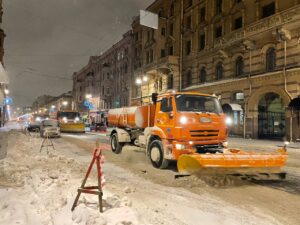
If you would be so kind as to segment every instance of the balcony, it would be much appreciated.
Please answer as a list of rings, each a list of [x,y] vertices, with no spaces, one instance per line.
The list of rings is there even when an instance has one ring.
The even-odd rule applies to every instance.
[[[215,40],[214,45],[215,48],[221,47],[226,47],[230,46],[236,42],[240,41],[246,38],[250,38],[255,35],[265,32],[292,22],[296,22],[300,20],[300,5],[298,5],[284,11],[282,11],[271,16],[263,19],[261,19],[249,25],[244,27],[244,29],[240,29],[236,31],[230,32],[230,33],[223,36],[219,39]]]
[[[177,66],[179,61],[179,57],[177,56],[165,56],[167,57],[159,58],[159,59],[154,61],[151,63],[144,65],[143,68],[144,71],[148,72],[159,69],[169,69],[170,66]]]

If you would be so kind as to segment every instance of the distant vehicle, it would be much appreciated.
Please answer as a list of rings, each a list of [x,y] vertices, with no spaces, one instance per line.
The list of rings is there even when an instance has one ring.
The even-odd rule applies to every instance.
[[[49,119],[49,116],[48,115],[34,114],[30,119],[30,120],[26,126],[29,132],[30,131],[39,131],[40,129],[41,123],[44,119],[45,120]]]
[[[61,132],[73,132],[84,133],[85,131],[85,126],[83,122],[80,117],[80,113],[76,111],[70,110],[68,111],[58,111],[57,114],[57,118]]]
[[[44,120],[41,122],[40,131],[40,136],[43,137],[60,137],[60,128],[58,122],[55,120]]]

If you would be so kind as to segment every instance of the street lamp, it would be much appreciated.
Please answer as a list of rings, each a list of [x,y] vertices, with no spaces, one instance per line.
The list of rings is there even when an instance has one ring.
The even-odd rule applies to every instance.
[[[68,102],[67,101],[63,101],[62,103],[64,107],[65,105],[65,108],[68,104]]]
[[[141,78],[138,77],[136,80],[136,84],[141,86],[140,89],[141,87],[141,106],[143,103],[142,89],[142,84],[144,83],[148,84],[148,96],[150,95],[149,80],[148,76],[145,75]],[[149,96],[148,103],[148,128],[150,125],[150,98]]]
[[[142,78],[138,77],[137,79],[136,77],[136,83],[139,87],[140,85],[141,91],[141,106],[143,103],[142,88],[142,86],[143,83],[148,83],[148,86],[149,84],[148,82],[149,80],[147,76],[143,76]],[[149,91],[149,86],[148,87],[148,93]]]
[[[88,99],[92,98],[92,95],[90,94],[86,94],[86,99]]]

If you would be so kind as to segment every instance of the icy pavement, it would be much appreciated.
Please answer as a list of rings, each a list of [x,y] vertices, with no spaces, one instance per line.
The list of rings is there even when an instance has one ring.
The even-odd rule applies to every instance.
[[[77,189],[80,185],[92,156],[81,154],[83,150],[70,143],[65,142],[61,139],[54,139],[55,149],[48,156],[44,151],[40,155],[39,150],[42,139],[32,136],[27,136],[16,131],[9,131],[9,151],[6,159],[0,161],[0,225],[20,224],[25,225],[130,225],[155,224],[178,225],[188,224],[193,225],[199,224],[210,225],[218,224],[239,225],[271,225],[281,224],[269,214],[258,209],[241,207],[227,202],[206,192],[195,194],[181,188],[168,187],[150,182],[108,162],[105,163],[104,171],[107,181],[104,190],[104,213],[100,215],[97,205],[97,196],[82,194],[78,205],[72,213],[71,206],[77,193]],[[89,181],[94,186],[97,182],[94,175]]]

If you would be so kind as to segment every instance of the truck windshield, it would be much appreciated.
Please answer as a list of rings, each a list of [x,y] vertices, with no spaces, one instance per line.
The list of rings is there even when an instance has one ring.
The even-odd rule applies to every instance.
[[[193,95],[182,94],[180,95],[176,95],[176,103],[177,111],[197,112],[208,113],[206,112],[219,114],[223,112],[222,111],[219,101],[214,97],[207,96]]]

